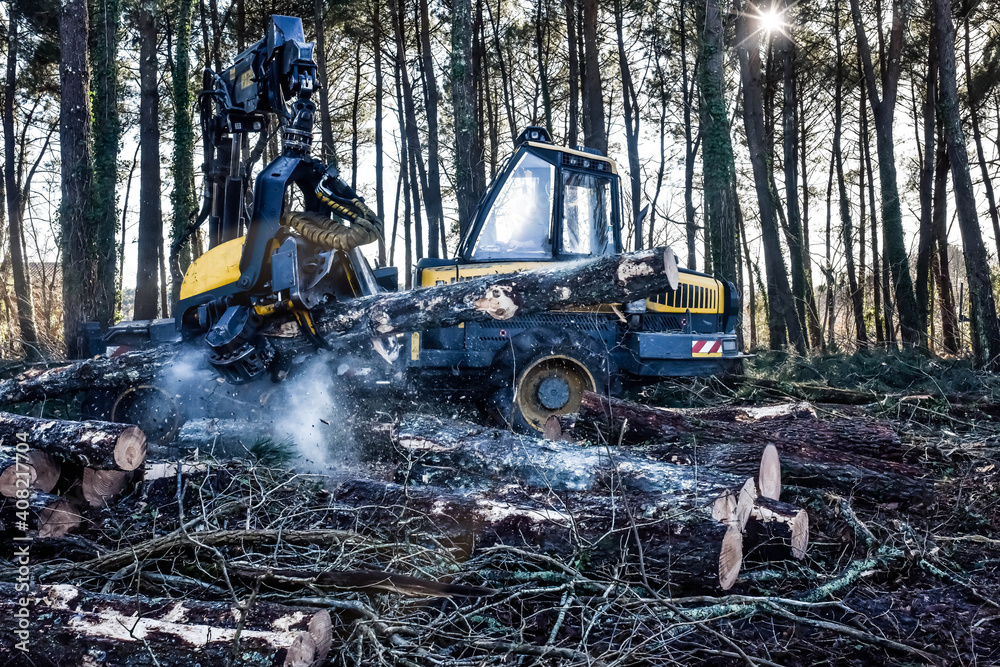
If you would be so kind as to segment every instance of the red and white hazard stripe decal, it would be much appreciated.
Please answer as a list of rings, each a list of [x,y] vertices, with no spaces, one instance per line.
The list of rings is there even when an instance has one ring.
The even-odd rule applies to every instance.
[[[722,356],[722,340],[692,340],[692,357]]]

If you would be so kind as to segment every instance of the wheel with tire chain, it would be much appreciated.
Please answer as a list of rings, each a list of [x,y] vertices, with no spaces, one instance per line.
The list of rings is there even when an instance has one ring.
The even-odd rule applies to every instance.
[[[491,369],[492,388],[487,404],[488,410],[500,424],[521,432],[535,434],[542,432],[549,417],[577,412],[585,389],[603,394],[608,388],[612,372],[611,364],[607,351],[602,349],[602,342],[579,331],[540,327],[523,332],[511,338],[508,345],[496,354]]]

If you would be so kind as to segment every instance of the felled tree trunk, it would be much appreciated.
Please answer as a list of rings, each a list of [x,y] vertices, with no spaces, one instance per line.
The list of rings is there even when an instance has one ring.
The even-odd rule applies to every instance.
[[[34,418],[0,412],[0,440],[13,441],[17,434],[21,434],[19,441],[27,444],[29,448],[45,452],[93,469],[131,471],[141,466],[145,459],[147,449],[145,436],[139,428],[132,425],[93,421],[82,422]]]
[[[486,276],[467,281],[397,293],[384,293],[331,304],[313,314],[319,332],[332,346],[347,345],[356,350],[391,335],[478,320],[501,319],[571,306],[635,300],[676,287],[678,278],[675,256],[669,249],[659,248],[628,254],[605,256],[577,263],[560,264],[546,271],[528,271],[506,276]],[[191,350],[178,345],[164,345],[151,349],[126,353],[113,358],[98,357],[47,370],[32,370],[0,383],[0,405],[37,400],[80,391],[123,388],[149,382],[178,355]],[[276,317],[261,330],[283,354],[291,356],[314,349],[313,344],[300,334],[297,323]]]
[[[455,325],[462,322],[493,319],[504,320],[516,316],[572,306],[629,301],[677,287],[678,281],[676,260],[670,248],[656,248],[627,254],[605,256],[578,263],[557,264],[550,270],[526,271],[505,276],[492,276],[410,291],[376,295],[330,304],[316,316],[317,328],[322,335],[336,335],[346,342],[436,327]]]
[[[123,667],[158,665],[162,667],[190,667],[195,664],[225,665],[235,655],[239,664],[281,664],[300,632],[319,631],[318,642],[328,642],[331,624],[311,622],[317,614],[328,614],[325,610],[285,606],[257,601],[247,615],[242,628],[237,627],[241,612],[229,602],[213,602],[88,593],[72,585],[44,585],[33,588],[29,594],[15,590],[15,584],[0,583],[0,654],[6,656],[6,664],[35,666],[77,664],[82,656],[101,654],[101,663]],[[30,597],[26,635],[19,635],[19,598]]]
[[[623,443],[641,447],[641,455],[658,460],[690,465],[716,473],[722,471],[746,478],[756,471],[764,449],[769,444],[776,445],[780,454],[785,483],[846,493],[853,492],[882,501],[928,502],[933,496],[933,486],[922,479],[920,470],[903,462],[898,437],[887,424],[873,420],[855,419],[821,420],[800,405],[776,414],[760,409],[727,408],[693,411],[667,410],[645,406],[588,392],[584,395],[579,414],[562,419],[563,436]]]
[[[411,455],[408,469],[426,483],[455,487],[495,485],[500,480],[521,484],[532,488],[558,491],[606,491],[618,488],[660,494],[664,498],[673,493],[713,498],[742,482],[746,475],[730,475],[726,469],[707,469],[696,471],[688,466],[641,458],[614,447],[586,447],[570,442],[546,440],[465,422],[423,415],[408,415],[402,419],[397,429],[396,440],[398,447]]]

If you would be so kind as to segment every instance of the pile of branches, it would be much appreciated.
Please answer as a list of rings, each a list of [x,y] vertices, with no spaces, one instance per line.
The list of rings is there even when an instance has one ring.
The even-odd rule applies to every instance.
[[[932,470],[977,475],[977,484],[957,500],[952,482],[928,479],[936,504],[902,494],[894,500],[816,488],[800,467],[786,465],[780,500],[808,512],[810,544],[803,560],[792,557],[787,532],[743,530],[743,565],[731,589],[724,591],[715,575],[692,570],[694,548],[681,516],[649,511],[664,499],[641,483],[651,478],[628,458],[656,461],[656,449],[687,442],[681,429],[697,417],[706,452],[723,421],[717,412],[670,412],[675,434],[657,436],[614,420],[564,421],[563,440],[544,442],[436,415],[359,418],[354,428],[367,434],[356,469],[339,479],[292,473],[273,459],[281,447],[255,448],[257,460],[191,460],[146,465],[146,479],[125,498],[83,511],[86,521],[72,536],[36,540],[32,546],[33,608],[32,664],[61,664],[84,653],[108,665],[268,664],[306,665],[657,664],[702,661],[718,664],[815,664],[822,662],[945,664],[965,660],[995,661],[1000,608],[994,598],[1000,544],[983,524],[971,533],[972,521],[993,521],[1000,477],[987,463],[997,450],[965,434],[950,453],[915,438],[901,444],[907,466],[922,461]],[[839,417],[793,403],[767,419],[773,439],[790,438],[803,421],[818,433]],[[589,487],[583,470],[571,478],[556,473],[562,449],[573,446],[617,461],[616,468],[597,470]],[[10,636],[17,566],[11,561],[0,573],[5,636]],[[498,454],[513,445],[549,448],[529,471]],[[723,535],[734,528],[729,515],[697,535]],[[615,521],[595,516],[614,497]],[[617,403],[635,419],[643,406]],[[721,542],[705,548],[718,557]],[[766,488],[758,469],[753,483]],[[591,408],[611,404],[590,398]]]

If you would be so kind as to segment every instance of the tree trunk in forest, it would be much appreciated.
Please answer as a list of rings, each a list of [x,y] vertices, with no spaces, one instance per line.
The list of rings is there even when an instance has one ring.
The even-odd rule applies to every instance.
[[[965,58],[966,90],[969,97],[969,112],[978,161],[988,205],[988,209],[994,233],[994,242],[997,247],[997,257],[1000,262],[1000,214],[997,207],[997,202],[984,150],[980,126],[978,108],[980,100],[973,98],[972,66],[971,66],[969,17],[975,9],[975,4],[967,8],[964,19],[965,39]]]
[[[834,8],[835,16],[835,29],[836,55],[834,125],[833,149],[837,176],[839,207],[850,291],[851,295],[857,343],[859,348],[867,347],[868,340],[864,316],[864,282],[860,283],[856,274],[854,256],[854,238],[850,202],[847,191],[844,171],[842,145],[843,103],[843,61],[840,34],[840,0],[835,0]],[[862,233],[861,247],[866,243]]]
[[[420,39],[422,50],[423,73],[425,78],[424,93],[427,124],[427,184],[424,190],[424,201],[429,226],[428,257],[437,258],[442,256],[441,248],[445,248],[445,234],[442,197],[441,192],[439,146],[438,113],[439,96],[431,47],[430,34],[431,30],[428,5],[428,0],[419,0],[420,20]]]
[[[989,263],[979,224],[958,100],[954,25],[952,20],[950,0],[935,0],[934,28],[938,43],[940,83],[940,103],[943,133],[947,143],[957,215],[962,234],[971,307],[971,334],[974,354],[978,363],[994,371],[1000,369],[1000,328],[992,286]]]
[[[382,46],[383,34],[380,15],[381,3],[375,1],[372,5],[373,14],[372,19],[372,47],[374,63],[374,98],[375,108],[374,112],[375,168],[376,214],[380,220],[385,220],[384,185],[384,165],[383,110],[384,81],[382,61]],[[380,238],[378,242],[378,265],[382,267],[393,264],[393,257],[386,255],[386,243],[384,238]],[[397,224],[394,218],[393,225]]]
[[[88,60],[88,12],[85,0],[68,0],[62,4],[59,21],[60,41],[60,87],[61,212],[62,275],[64,339],[68,358],[79,358],[85,351],[79,328],[82,323],[95,318],[99,258],[94,251],[97,241],[90,214],[93,168],[91,149],[90,76]]]
[[[585,47],[584,53],[582,97],[584,132],[584,145],[599,150],[603,156],[608,154],[608,138],[606,133],[603,91],[600,66],[600,49],[598,41],[599,0],[582,0],[583,8],[583,17],[582,34]]]
[[[923,121],[923,138],[917,130],[917,145],[920,162],[919,183],[920,216],[915,292],[921,319],[921,331],[927,331],[929,321],[933,316],[930,300],[930,268],[935,238],[933,223],[933,198],[935,130],[937,89],[937,40],[932,30],[928,37],[928,54],[925,95],[922,107]],[[914,121],[917,122],[916,103],[916,94],[914,89],[913,99]]]
[[[759,275],[759,266],[754,262],[750,252],[746,237],[745,224],[741,217],[738,221],[738,231],[742,242],[743,250],[747,268],[749,293],[749,315],[750,337],[750,346],[752,349],[757,347],[759,343],[757,329],[757,305],[755,283],[763,290]]]
[[[793,345],[800,353],[805,351],[805,341],[795,309],[782,255],[776,220],[775,204],[772,191],[763,114],[759,41],[759,31],[748,26],[748,16],[741,2],[736,22],[737,36],[737,50],[739,56],[744,99],[743,108],[744,121],[753,169],[760,215],[767,279],[769,336],[771,349],[779,349],[787,343]],[[708,150],[706,141],[702,154]]]
[[[416,243],[416,260],[424,257],[423,234],[419,205],[420,197],[418,193],[422,190],[425,195],[425,209],[429,206],[426,197],[428,192],[427,175],[424,167],[416,117],[413,90],[407,69],[405,46],[405,27],[406,23],[405,6],[397,0],[390,0],[389,7],[394,17],[394,27],[396,42],[396,50],[397,70],[400,81],[402,95],[401,102],[405,116],[404,134],[407,145],[407,151],[409,162],[409,178],[414,218],[413,230]],[[430,210],[428,216],[430,223]]]
[[[932,221],[934,236],[935,260],[934,269],[942,320],[941,332],[943,349],[946,353],[955,354],[959,353],[958,330],[958,322],[952,287],[948,251],[947,228],[948,175],[949,166],[948,153],[943,133],[939,131],[936,148],[933,211]]]
[[[551,27],[551,19],[549,12],[548,0],[536,0],[535,21],[536,57],[539,75],[539,80],[545,126],[550,136],[553,136],[551,86],[549,74],[548,46]]]
[[[97,241],[98,277],[95,308],[97,320],[104,326],[114,322],[117,289],[115,272],[117,264],[116,253],[118,163],[121,132],[119,113],[119,81],[118,52],[121,15],[119,0],[97,0],[92,6],[90,39],[93,80],[93,131],[94,178],[90,208]]]
[[[701,24],[701,44],[699,82],[701,100],[699,106],[701,127],[703,172],[705,203],[705,238],[711,250],[712,271],[721,279],[737,282],[736,260],[737,246],[735,213],[737,196],[733,187],[735,168],[729,121],[725,98],[724,41],[723,16],[718,1],[710,0],[704,5],[704,15],[698,17]]]
[[[316,44],[316,59],[318,67],[319,79],[319,108],[321,135],[320,157],[323,162],[337,166],[338,162],[332,131],[331,111],[329,101],[329,82],[325,35],[324,0],[314,0],[314,21]],[[357,65],[360,69],[360,60]]]
[[[136,320],[156,319],[158,312],[158,291],[157,272],[159,256],[163,251],[163,226],[161,212],[160,135],[159,119],[160,109],[158,78],[160,73],[157,50],[158,39],[154,11],[156,5],[153,0],[141,0],[136,15],[136,23],[140,44],[139,62],[140,94],[139,132],[140,136],[140,198],[137,248],[138,252],[135,297],[133,316]]]
[[[185,233],[195,211],[193,154],[194,148],[194,132],[191,114],[192,108],[192,97],[190,87],[190,44],[192,13],[192,0],[179,0],[175,22],[175,53],[172,75],[172,90],[174,109],[174,140],[172,162],[173,188],[171,193],[172,215],[171,241],[175,242]],[[179,253],[180,269],[185,271],[192,258],[190,244],[185,244]],[[174,281],[171,287],[171,303],[178,302],[180,291],[180,282]]]
[[[8,240],[14,291],[16,300],[19,337],[26,362],[40,361],[41,355],[35,323],[30,276],[26,259],[23,253],[24,247],[22,221],[22,194],[17,171],[14,113],[16,89],[17,50],[19,39],[16,12],[9,8],[9,13],[6,73],[3,113],[5,160],[4,178],[9,229]]]
[[[678,11],[679,15],[680,62],[683,105],[683,118],[685,138],[685,187],[684,191],[685,209],[685,224],[688,262],[687,268],[697,271],[696,248],[696,233],[695,208],[693,200],[694,182],[694,169],[697,147],[692,137],[692,123],[691,112],[694,102],[696,77],[689,77],[687,57],[686,0],[681,0]]]
[[[639,250],[643,245],[643,228],[640,214],[642,195],[642,177],[639,156],[640,109],[638,97],[633,82],[624,40],[623,18],[624,10],[622,0],[615,0],[614,7],[619,57],[619,66],[622,82],[625,128],[629,170],[632,218],[634,225],[635,242],[634,249]]]
[[[918,308],[909,269],[902,224],[902,215],[897,178],[893,129],[893,121],[910,3],[906,0],[893,0],[892,24],[888,52],[880,67],[882,92],[880,98],[870,50],[861,13],[859,0],[850,0],[864,78],[875,121],[881,192],[884,258],[890,269],[900,323],[900,331],[903,345],[926,347],[926,331],[921,330]]]
[[[872,258],[871,256],[874,316],[876,333],[876,342],[880,344],[886,342],[887,338],[885,328],[891,328],[891,317],[885,317],[882,306],[882,273],[877,238],[877,220],[875,212],[874,194],[869,146],[870,142],[867,119],[867,96],[864,86],[860,86],[859,95],[859,149],[860,153],[859,176],[859,198],[861,225],[863,230],[865,226],[865,212],[866,202],[869,202]],[[866,246],[866,238],[862,235],[862,247]]]
[[[451,83],[455,130],[455,186],[458,208],[460,237],[463,237],[472,223],[473,217],[480,195],[480,184],[476,176],[477,170],[482,168],[483,153],[476,95],[477,70],[470,59],[473,53],[473,21],[471,0],[455,0],[453,7],[451,63]]]
[[[580,76],[576,45],[577,38],[576,34],[577,30],[576,21],[578,0],[565,0],[565,7],[567,27],[568,62],[569,95],[568,132],[567,140],[570,147],[576,147],[579,143],[578,133],[579,111],[579,90]]]
[[[806,242],[799,199],[798,181],[799,143],[797,117],[796,49],[790,33],[780,30],[777,37],[782,69],[782,108],[784,184],[787,211],[788,233],[787,237],[791,272],[793,296],[796,301],[796,311],[803,326],[807,328],[810,344],[815,350],[823,347],[823,334],[819,323],[818,312],[812,287],[810,253]],[[788,21],[789,8],[786,3],[784,20]]]

